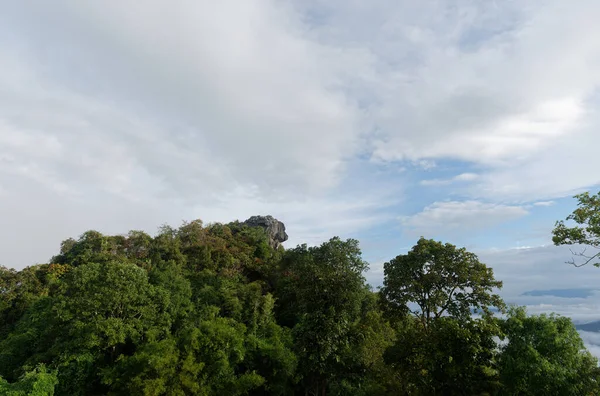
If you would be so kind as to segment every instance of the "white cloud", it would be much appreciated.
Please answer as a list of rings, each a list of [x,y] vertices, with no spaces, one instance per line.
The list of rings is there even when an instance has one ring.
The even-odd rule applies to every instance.
[[[472,173],[462,173],[449,179],[431,179],[423,180],[419,183],[424,186],[439,186],[448,185],[452,184],[456,182],[470,182],[475,180],[479,177],[478,174]]]
[[[580,336],[584,343],[587,350],[595,357],[600,358],[600,333],[594,332],[583,331],[579,331]]]
[[[504,284],[500,294],[507,302],[526,306],[529,313],[534,314],[554,312],[571,318],[576,322],[584,323],[600,319],[600,291],[594,291],[589,297],[568,298],[545,295],[541,296],[522,295],[523,293],[534,290],[577,289],[596,289],[600,281],[600,270],[590,266],[576,268],[565,263],[572,257],[568,247],[549,245],[529,248],[475,251],[478,255],[482,262],[493,268],[496,279],[502,280]]]
[[[590,353],[600,359],[600,333],[583,331],[578,331],[587,349]]]
[[[34,229],[37,217],[17,215],[40,202],[50,210],[42,216],[58,235],[73,235],[97,224],[118,232],[135,227],[194,217],[226,221],[253,211],[276,212],[304,237],[362,230],[383,219],[380,207],[393,204],[389,194],[382,194],[392,181],[350,192],[344,183],[354,178],[370,182],[372,174],[350,175],[350,163],[364,157],[379,165],[400,160],[429,170],[445,159],[475,163],[478,173],[464,173],[449,180],[434,179],[421,182],[426,185],[468,183],[471,202],[436,202],[403,222],[410,229],[473,230],[526,215],[527,207],[503,203],[549,200],[600,182],[593,170],[600,165],[596,93],[600,82],[600,50],[596,38],[600,32],[595,16],[600,12],[600,3],[590,0],[569,4],[556,0],[532,4],[459,0],[432,2],[375,0],[367,4],[337,0],[162,1],[102,3],[59,0],[51,3],[37,2],[34,8],[20,2],[6,4],[0,14],[0,185],[4,192],[0,197],[4,223]],[[28,238],[5,230],[9,262],[39,255],[26,249]],[[141,216],[142,207],[154,212],[141,222],[122,213]],[[363,196],[373,186],[376,194]]]
[[[486,203],[478,201],[446,201],[442,202],[436,202],[426,207],[420,212],[414,215],[405,217],[400,220],[411,234],[418,235],[431,234],[433,233],[438,234],[446,232],[469,232],[477,229],[489,227],[510,220],[519,218],[528,214],[527,210],[520,206],[515,206],[498,204]]]
[[[499,10],[477,5],[469,8],[464,2],[455,14],[451,11],[449,2],[441,2],[446,23],[442,26],[454,28],[447,40],[440,37],[442,32],[431,32],[429,22],[416,20],[419,29],[435,35],[427,43],[420,42],[415,50],[425,60],[410,85],[392,85],[389,89],[397,93],[389,104],[397,109],[400,99],[411,98],[412,108],[406,102],[389,118],[389,122],[405,124],[405,128],[388,128],[395,132],[374,154],[389,158],[418,157],[451,157],[490,164],[503,164],[524,156],[531,156],[558,138],[572,134],[583,124],[588,106],[586,101],[600,81],[600,74],[594,65],[600,55],[600,51],[591,36],[586,35],[599,30],[590,17],[591,10],[599,8],[597,4],[588,1],[567,7],[561,2],[547,2],[542,5],[525,10],[520,3],[502,3]],[[461,47],[461,39],[477,39],[479,24],[486,15],[504,12],[517,15],[507,22],[502,34],[483,38],[481,47],[466,50]]]
[[[474,180],[478,178],[478,175],[473,173],[462,173],[453,178],[454,180],[459,181],[470,181]]]
[[[556,301],[552,304],[548,303],[534,304],[521,303],[520,305],[525,305],[529,314],[555,313],[559,315],[571,318],[576,323],[585,323],[600,320],[600,316],[598,309],[600,306],[600,302],[598,298],[588,298],[587,301],[581,301],[577,303],[570,303],[566,301]]]
[[[600,179],[589,170],[598,166],[593,150],[600,142],[597,130],[600,120],[595,114],[600,76],[600,49],[596,39],[600,29],[593,16],[600,12],[600,3],[590,0],[569,4],[556,0],[535,3],[511,2],[458,1],[418,2],[377,0],[369,3],[369,7],[353,2],[312,0],[304,2],[319,18],[318,36],[323,40],[345,48],[363,46],[372,54],[374,68],[359,81],[370,104],[367,118],[377,132],[372,139],[373,157],[377,161],[457,159],[485,166],[480,182],[470,192],[476,198],[525,201],[563,196],[598,183]]]
[[[600,177],[592,170],[600,166],[600,160],[595,153],[595,149],[598,145],[600,136],[597,132],[597,127],[600,117],[594,115],[593,119],[588,120],[588,125],[569,136],[564,136],[554,141],[546,148],[534,156],[528,157],[501,168],[495,169],[483,177],[479,185],[472,186],[472,193],[482,196],[519,201],[526,201],[542,199],[550,199],[569,196],[600,184]]]
[[[7,193],[0,196],[4,224],[11,224],[11,230],[3,230],[7,247],[4,264],[20,266],[48,258],[58,247],[60,240],[94,227],[107,232],[124,232],[133,227],[151,231],[162,222],[174,223],[197,216],[212,221],[228,221],[253,214],[250,210],[276,214],[300,235],[317,239],[340,231],[357,232],[378,218],[382,202],[337,188],[346,164],[358,147],[360,127],[355,100],[344,95],[338,72],[343,64],[355,70],[364,61],[361,55],[323,45],[311,39],[294,8],[275,1],[224,2],[150,1],[141,6],[130,0],[115,5],[65,1],[37,5],[35,13],[26,4],[8,4],[0,15],[0,173],[0,185],[7,186]],[[45,240],[33,249],[28,248],[32,235],[14,232],[16,224],[34,228],[43,220],[43,226],[34,232],[36,238]],[[143,221],[131,219],[145,210],[150,212]],[[43,215],[31,207],[42,205]]]
[[[534,206],[549,207],[554,205],[556,203],[553,201],[538,201],[533,203]]]
[[[36,51],[8,53],[25,80],[36,81],[39,88],[24,89],[5,80],[6,91],[3,118],[22,134],[25,129],[41,130],[60,146],[68,144],[82,156],[91,157],[97,169],[125,159],[132,165],[124,174],[134,173],[135,165],[149,169],[151,174],[173,184],[170,188],[189,190],[185,184],[208,183],[208,188],[227,180],[232,184],[246,184],[270,191],[280,187],[302,193],[335,185],[346,158],[354,152],[358,131],[354,106],[343,96],[329,61],[333,50],[306,39],[292,10],[271,1],[200,3],[151,1],[140,8],[138,2],[121,2],[117,5],[63,1],[52,4],[47,27],[17,26]],[[34,60],[39,54],[37,45],[46,45],[49,52],[66,53],[64,61],[46,55],[38,65]],[[23,6],[16,14],[33,24],[37,18]],[[68,121],[76,131],[64,131],[60,126]],[[28,106],[39,104],[31,119]],[[119,149],[125,158],[112,158]],[[16,72],[1,70],[9,77]]]
[[[583,339],[586,344],[597,345],[595,346],[600,347],[600,333],[596,332],[582,331],[580,331],[581,338]]]
[[[258,195],[246,195],[239,193],[229,195],[217,205],[211,206],[208,211],[200,206],[195,209],[197,216],[207,221],[224,221],[221,219],[245,219],[255,214],[270,214],[283,221],[286,225],[290,239],[284,246],[292,247],[298,244],[304,243],[315,245],[323,242],[334,236],[339,236],[343,238],[357,238],[357,233],[382,223],[389,218],[388,206],[396,202],[394,198],[397,192],[376,192],[366,193],[361,197],[353,195],[346,197],[335,197],[327,196],[305,200],[300,199],[280,201],[275,201],[262,198]]]

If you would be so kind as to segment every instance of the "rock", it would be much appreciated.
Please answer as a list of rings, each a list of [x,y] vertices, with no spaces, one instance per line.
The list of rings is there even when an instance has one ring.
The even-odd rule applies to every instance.
[[[269,238],[269,243],[272,248],[277,248],[284,242],[288,239],[288,235],[285,231],[285,225],[281,222],[269,215],[267,216],[253,216],[248,219],[242,223],[252,227],[259,227],[264,228]]]

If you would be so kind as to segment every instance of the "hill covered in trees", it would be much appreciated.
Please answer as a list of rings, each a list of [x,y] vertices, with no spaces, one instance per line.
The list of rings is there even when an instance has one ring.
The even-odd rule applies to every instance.
[[[410,252],[391,258],[385,265],[384,286],[377,292],[368,286],[363,275],[369,265],[362,259],[358,241],[333,238],[317,247],[302,245],[286,250],[277,243],[287,239],[286,231],[273,222],[207,224],[195,220],[176,228],[165,226],[154,236],[138,231],[108,237],[92,230],[62,243],[59,253],[48,262],[17,271],[0,266],[0,395],[469,395],[596,395],[600,393],[598,362],[586,351],[570,319],[552,316],[528,316],[522,307],[506,307],[496,291],[503,285],[474,254],[455,246],[421,238]]]

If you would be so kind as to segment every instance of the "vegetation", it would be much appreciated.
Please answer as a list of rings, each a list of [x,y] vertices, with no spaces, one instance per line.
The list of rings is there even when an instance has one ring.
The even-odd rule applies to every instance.
[[[572,322],[567,318],[553,315],[527,316],[523,308],[510,308],[508,317],[501,325],[506,342],[501,348],[502,353],[498,356],[498,364],[504,389],[501,394],[510,395],[534,395],[538,394],[555,395],[598,395],[598,384],[599,372],[596,359],[588,352],[584,350],[584,346]]]
[[[553,231],[553,241],[555,245],[579,245],[583,247],[578,251],[572,251],[573,257],[568,263],[578,267],[590,264],[600,268],[600,191],[595,195],[591,195],[587,192],[575,196],[578,202],[577,207],[565,220],[576,224],[569,228],[564,221],[558,221]],[[591,248],[590,252],[586,251]]]
[[[505,318],[494,316],[493,312],[505,312],[505,305],[495,291],[503,285],[472,252],[432,240],[420,239],[412,250],[385,263],[385,284],[379,293],[369,288],[363,275],[369,266],[361,257],[358,241],[334,238],[316,247],[299,246],[288,250],[272,248],[264,230],[237,223],[204,225],[198,220],[177,228],[163,227],[155,237],[136,230],[126,235],[106,236],[90,230],[77,239],[66,240],[50,262],[18,271],[0,267],[0,394],[13,395],[360,395],[600,395],[597,361],[587,352],[569,319],[553,316],[528,317],[522,308],[510,308]]]

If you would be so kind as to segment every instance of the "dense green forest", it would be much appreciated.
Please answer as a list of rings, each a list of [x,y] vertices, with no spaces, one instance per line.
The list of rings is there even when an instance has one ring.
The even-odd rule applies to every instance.
[[[175,229],[164,225],[155,237],[136,230],[124,235],[106,236],[92,230],[62,243],[59,253],[47,263],[17,271],[0,266],[0,395],[378,395],[598,395],[600,374],[597,360],[588,353],[570,319],[551,315],[529,316],[522,307],[507,307],[497,293],[502,284],[475,254],[449,244],[421,238],[411,250],[386,262],[383,288],[374,291],[364,279],[368,264],[362,259],[358,241],[333,238],[317,247],[303,245],[286,249],[273,242],[267,230],[244,223],[210,224],[194,221]],[[555,243],[595,243],[590,233],[585,240],[582,233],[559,222],[555,231]],[[589,217],[570,218],[584,225],[595,212],[587,212]]]

